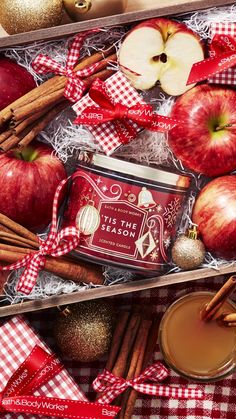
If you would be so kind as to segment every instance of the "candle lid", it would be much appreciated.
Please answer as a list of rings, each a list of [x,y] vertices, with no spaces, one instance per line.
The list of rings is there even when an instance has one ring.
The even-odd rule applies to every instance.
[[[187,175],[185,175],[174,173],[168,170],[162,170],[155,168],[147,166],[142,165],[137,163],[133,163],[116,158],[113,158],[99,154],[93,154],[91,161],[95,166],[102,167],[113,171],[120,172],[140,178],[149,180],[180,187],[184,189],[188,189],[190,182],[190,177]]]

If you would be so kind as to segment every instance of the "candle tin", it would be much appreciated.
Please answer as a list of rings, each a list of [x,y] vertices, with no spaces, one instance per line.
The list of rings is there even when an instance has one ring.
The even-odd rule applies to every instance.
[[[81,161],[78,166],[77,177],[72,182],[68,204],[64,216],[65,225],[76,225],[82,234],[81,241],[76,251],[79,256],[104,264],[114,264],[124,268],[148,272],[148,271],[162,273],[169,260],[169,247],[175,235],[178,224],[183,211],[183,205],[190,186],[190,178],[184,175],[141,165],[94,153],[88,162]]]

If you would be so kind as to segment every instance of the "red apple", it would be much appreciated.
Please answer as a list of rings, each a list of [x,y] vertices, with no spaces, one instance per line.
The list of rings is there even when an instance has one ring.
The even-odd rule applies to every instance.
[[[4,57],[0,57],[0,110],[4,109],[7,106],[13,102],[17,99],[36,87],[36,84],[31,74],[23,67],[19,65],[14,61]]]
[[[203,241],[207,249],[215,255],[227,259],[236,259],[236,175],[230,175],[217,178],[213,180],[204,187],[197,198],[193,211],[192,219],[194,223],[198,224],[199,230],[202,236]]]
[[[55,191],[60,181],[66,177],[65,169],[62,163],[56,156],[52,154],[53,150],[51,147],[45,144],[36,142],[27,147],[20,153],[16,151],[10,151],[0,155],[0,212],[28,228],[36,230],[40,230],[50,222],[52,213],[52,205]]]
[[[129,79],[134,87],[141,90],[145,90],[151,88],[159,81],[162,89],[169,95],[179,95],[190,89],[193,85],[185,86],[192,66],[196,62],[201,61],[204,57],[203,49],[199,37],[184,24],[164,18],[155,18],[141,23],[131,30],[125,38],[121,46],[119,54],[119,60],[121,68]]]
[[[176,100],[171,113],[171,116],[182,121],[182,123],[173,128],[169,133],[168,138],[169,145],[175,154],[182,162],[187,167],[194,171],[203,173],[207,176],[212,177],[228,173],[236,169],[236,90],[219,87],[215,87],[204,84],[195,87]]]

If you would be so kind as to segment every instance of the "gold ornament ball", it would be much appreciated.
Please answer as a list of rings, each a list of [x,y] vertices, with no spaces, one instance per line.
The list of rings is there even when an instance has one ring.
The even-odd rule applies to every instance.
[[[172,259],[175,264],[184,270],[190,270],[198,268],[203,262],[205,257],[205,248],[203,242],[199,239],[193,239],[184,235],[180,235],[175,242],[172,249]]]
[[[127,0],[63,0],[64,7],[71,19],[75,21],[81,21],[98,18],[111,15],[123,13],[125,9],[127,4]]]
[[[66,312],[66,316],[62,313],[58,313],[57,317],[54,324],[54,335],[56,342],[62,353],[70,358],[70,359],[82,362],[90,362],[100,359],[109,349],[111,344],[115,314],[113,306],[106,301],[102,300],[83,302],[69,306]]]
[[[61,21],[62,17],[62,0],[1,0],[0,13],[0,22],[5,31],[9,34],[14,34],[31,31],[58,25]]]

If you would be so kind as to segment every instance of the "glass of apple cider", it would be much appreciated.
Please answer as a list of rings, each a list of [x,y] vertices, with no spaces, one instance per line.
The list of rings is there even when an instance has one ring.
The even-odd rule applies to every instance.
[[[236,327],[229,327],[222,325],[217,320],[213,320],[206,322],[201,319],[201,313],[203,309],[215,294],[208,292],[193,292],[182,297],[175,302],[168,308],[163,317],[160,324],[159,335],[159,341],[160,349],[164,358],[168,365],[178,373],[188,379],[202,382],[217,381],[234,372],[236,365]],[[236,311],[236,305],[230,300],[226,300],[217,313],[217,317],[224,313],[231,313]]]

